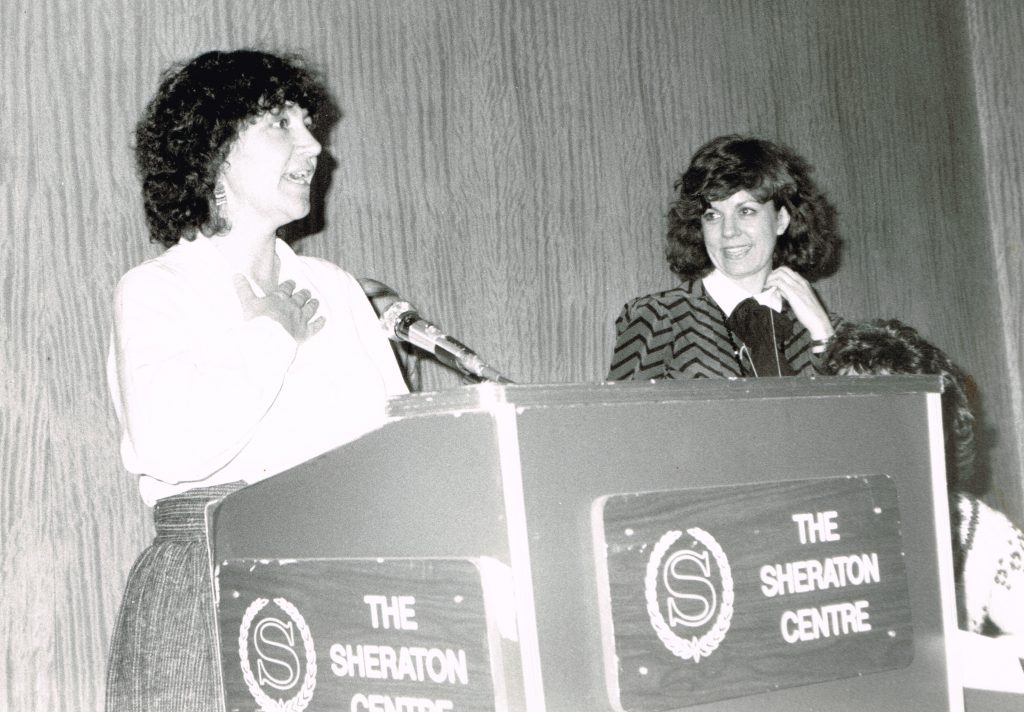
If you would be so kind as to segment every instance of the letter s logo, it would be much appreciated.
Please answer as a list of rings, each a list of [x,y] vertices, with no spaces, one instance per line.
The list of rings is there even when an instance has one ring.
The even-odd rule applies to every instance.
[[[700,553],[690,550],[681,550],[674,553],[666,562],[663,568],[663,581],[665,588],[670,595],[666,599],[669,626],[682,625],[688,627],[701,627],[713,618],[717,609],[717,594],[714,586],[709,579],[711,568],[707,549]],[[694,592],[690,585],[700,587],[707,595]],[[688,575],[695,567],[700,575]]]
[[[291,622],[285,623],[277,618],[264,618],[254,627],[253,644],[258,657],[257,664],[258,677],[260,685],[268,685],[280,691],[288,690],[295,685],[299,678],[300,661],[293,648],[295,637]],[[280,677],[274,675],[268,669],[268,664],[279,669]],[[278,649],[285,658],[275,657],[273,648]],[[272,635],[275,631],[281,634],[277,636]]]
[[[658,540],[648,558],[644,580],[644,592],[647,611],[652,628],[665,647],[676,656],[696,663],[712,654],[725,638],[731,623],[735,597],[731,568],[726,553],[710,533],[698,527],[691,527],[685,531],[693,539],[676,548],[676,544],[683,535],[681,530],[666,531]],[[687,630],[677,632],[679,626],[684,626]]]
[[[317,656],[311,632],[303,616],[295,606],[283,597],[275,597],[273,602],[287,617],[260,614],[269,602],[267,598],[257,598],[247,606],[239,627],[238,650],[243,681],[260,710],[277,710],[281,712],[302,712],[311,703],[316,685],[317,667]],[[290,694],[289,699],[282,699],[280,693]],[[250,664],[250,653],[255,660],[255,665]]]

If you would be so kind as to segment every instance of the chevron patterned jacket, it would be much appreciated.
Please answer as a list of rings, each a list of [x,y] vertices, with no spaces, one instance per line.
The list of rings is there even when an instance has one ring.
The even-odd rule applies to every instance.
[[[625,305],[616,321],[616,342],[607,380],[625,380],[753,377],[746,360],[739,359],[739,342],[725,326],[725,314],[705,290],[702,280],[694,279],[678,287],[632,300]],[[793,333],[782,345],[782,352],[798,375],[812,375],[818,372],[821,359],[811,351],[811,336],[786,305],[783,313],[793,321]],[[841,320],[831,315],[834,326]]]

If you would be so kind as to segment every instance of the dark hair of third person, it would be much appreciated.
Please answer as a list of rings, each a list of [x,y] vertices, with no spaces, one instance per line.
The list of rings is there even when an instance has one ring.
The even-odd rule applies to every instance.
[[[975,419],[967,394],[967,376],[943,351],[926,340],[913,328],[893,319],[856,323],[843,323],[837,330],[824,360],[824,371],[829,374],[864,375],[915,374],[936,375],[941,377],[943,386],[943,413],[946,439],[948,478],[950,487],[954,489],[969,488],[974,473],[975,445],[974,429]]]

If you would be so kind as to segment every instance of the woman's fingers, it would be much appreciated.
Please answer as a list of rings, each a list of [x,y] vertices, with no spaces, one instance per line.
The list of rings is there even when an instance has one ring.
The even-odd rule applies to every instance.
[[[306,324],[306,331],[305,338],[310,338],[322,329],[325,324],[325,317],[321,316]]]
[[[787,300],[791,302],[797,299],[812,300],[816,303],[817,299],[809,283],[801,276],[786,267],[781,267],[770,273],[765,284],[766,288],[774,287],[780,291]]]
[[[307,323],[315,316],[319,306],[319,301],[314,298],[310,298],[301,306],[301,319],[303,323]]]
[[[240,302],[244,308],[248,307],[257,301],[258,298],[248,280],[244,275],[236,273],[232,276],[233,285]]]
[[[304,288],[295,291],[296,283],[292,280],[287,280],[278,285],[276,289],[262,297],[257,296],[248,280],[242,274],[236,274],[233,278],[235,289],[247,318],[258,316],[268,316],[278,322],[300,343],[304,341],[322,329],[325,323],[325,317],[317,315],[320,301],[312,297],[310,290]]]
[[[834,332],[828,315],[808,281],[788,267],[780,267],[772,272],[766,281],[766,287],[775,287],[789,304],[795,316],[808,331],[813,339],[826,339]]]

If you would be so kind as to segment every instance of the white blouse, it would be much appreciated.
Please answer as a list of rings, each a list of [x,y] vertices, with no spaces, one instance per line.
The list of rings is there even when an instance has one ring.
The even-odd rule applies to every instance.
[[[210,240],[200,235],[193,241],[183,241],[125,274],[118,285],[114,305],[114,325],[108,359],[108,383],[122,431],[121,455],[127,471],[140,476],[140,491],[146,504],[193,488],[238,481],[253,483],[355,439],[384,423],[386,397],[408,392],[392,350],[372,308],[355,278],[329,261],[296,255],[284,241],[277,242],[281,281],[294,279],[297,289],[308,289],[320,304],[317,314],[326,318],[324,327],[300,346],[282,326],[268,317],[245,319],[232,281],[233,271]]]

